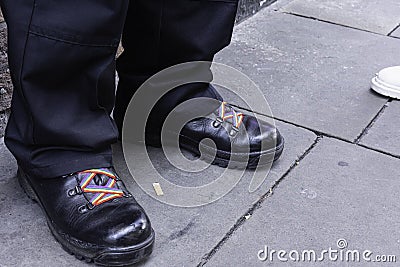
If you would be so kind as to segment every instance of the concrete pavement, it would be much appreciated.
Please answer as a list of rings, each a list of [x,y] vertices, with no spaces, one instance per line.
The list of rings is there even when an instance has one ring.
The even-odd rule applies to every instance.
[[[355,0],[337,1],[291,0],[280,0],[237,26],[231,45],[217,56],[216,60],[241,70],[259,85],[270,105],[278,126],[286,140],[286,149],[281,159],[276,163],[259,189],[253,193],[248,192],[249,179],[245,175],[231,192],[216,202],[199,208],[179,208],[160,203],[147,195],[137,186],[128,171],[119,145],[114,146],[115,164],[122,176],[128,177],[127,185],[149,214],[157,234],[157,239],[154,254],[140,266],[272,266],[278,265],[297,266],[310,266],[309,260],[301,260],[301,252],[313,250],[319,258],[323,250],[336,250],[346,256],[332,260],[326,254],[321,261],[312,264],[323,266],[398,266],[395,262],[377,262],[377,257],[400,261],[399,205],[400,191],[399,101],[377,95],[368,88],[373,75],[382,68],[400,64],[399,39],[400,5],[395,1]],[[88,266],[63,251],[51,235],[38,206],[25,197],[15,178],[17,164],[1,142],[0,151],[0,214],[3,223],[0,229],[0,266]],[[169,179],[185,185],[200,184],[210,181],[222,171],[219,167],[211,167],[197,175],[185,173],[170,166],[159,150],[151,149],[150,155],[156,168]],[[371,253],[367,259],[361,258],[359,262],[346,261],[347,250]],[[287,252],[280,260],[276,254],[263,260],[258,259],[266,249]],[[290,251],[300,252],[299,260],[294,262],[295,252],[289,258]],[[240,102],[228,94],[227,101]]]

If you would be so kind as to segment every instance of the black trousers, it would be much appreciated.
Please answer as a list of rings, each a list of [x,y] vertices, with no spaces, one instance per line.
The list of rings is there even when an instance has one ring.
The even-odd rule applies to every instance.
[[[22,167],[32,175],[49,178],[85,169],[112,165],[111,144],[116,142],[127,106],[136,89],[148,78],[164,68],[180,63],[199,60],[211,62],[215,54],[230,42],[237,6],[237,0],[78,0],[1,0],[1,6],[8,28],[9,63],[14,89],[11,114],[6,131],[5,143]],[[221,98],[211,86],[198,84],[179,87],[166,95],[156,106],[158,116],[150,122],[154,129],[158,129],[163,117],[174,107],[185,100],[195,97]],[[115,57],[121,34],[124,51],[116,62]],[[118,72],[120,80],[115,96],[115,68]],[[110,116],[114,107],[114,121]]]

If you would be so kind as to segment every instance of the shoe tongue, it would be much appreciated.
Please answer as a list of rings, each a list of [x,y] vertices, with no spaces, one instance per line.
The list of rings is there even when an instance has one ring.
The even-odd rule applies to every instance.
[[[78,181],[80,185],[81,186],[85,185],[83,184],[101,186],[105,186],[109,183],[111,178],[109,177],[105,174],[100,173],[96,173],[94,177],[89,181],[89,176],[93,175],[93,173],[89,172],[80,172],[78,176]],[[99,171],[103,171],[111,173],[114,173],[108,169],[98,169]]]
[[[105,186],[110,178],[105,175],[102,175],[98,174],[93,178],[92,182],[97,185],[101,186]]]
[[[124,192],[120,187],[117,182],[117,176],[113,171],[108,169],[103,168],[101,169],[93,169],[85,171],[78,173],[78,182],[80,187],[83,192],[86,199],[95,206],[108,201],[112,199],[122,197]]]

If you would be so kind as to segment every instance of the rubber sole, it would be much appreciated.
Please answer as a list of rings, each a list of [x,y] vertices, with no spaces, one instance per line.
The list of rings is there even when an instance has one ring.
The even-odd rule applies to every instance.
[[[198,144],[197,142],[185,136],[180,135],[180,146],[184,149],[199,157],[205,161],[214,165],[217,165],[224,168],[236,168],[240,169],[245,168],[250,169],[254,169],[258,167],[262,167],[270,164],[279,159],[283,151],[284,147],[284,140],[282,136],[282,142],[274,148],[264,151],[245,153],[232,153],[228,151],[224,151],[213,148],[203,144],[203,143]]]
[[[75,238],[63,232],[52,223],[43,206],[38,196],[32,186],[26,174],[19,168],[17,176],[19,183],[29,198],[38,203],[46,217],[48,226],[53,236],[61,245],[64,250],[78,259],[90,263],[94,263],[103,266],[128,266],[139,262],[145,259],[152,253],[155,237],[153,229],[148,239],[141,243],[133,246],[121,248],[114,248],[110,247],[106,248],[97,246]]]

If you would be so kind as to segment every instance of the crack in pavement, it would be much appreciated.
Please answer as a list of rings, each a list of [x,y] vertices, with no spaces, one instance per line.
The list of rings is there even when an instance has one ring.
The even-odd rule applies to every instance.
[[[201,260],[197,267],[200,267],[205,265],[230,238],[247,220],[247,217],[252,215],[257,209],[261,208],[261,205],[265,202],[267,198],[271,197],[273,195],[274,191],[285,178],[291,173],[308,154],[312,151],[323,138],[323,136],[319,135],[310,146],[306,149],[304,153],[297,158],[283,175],[277,180],[275,182],[270,188],[267,193],[261,196],[259,200],[255,203],[252,206],[245,214],[241,216],[231,228],[225,235],[217,244],[211,251],[204,255]]]
[[[372,128],[375,123],[383,114],[385,110],[389,105],[392,101],[392,99],[389,99],[381,108],[378,112],[372,119],[367,126],[363,129],[359,135],[353,142],[353,143],[358,145],[362,138],[367,135],[369,130]]]
[[[378,149],[359,143],[364,136],[368,133],[368,130],[372,128],[375,123],[381,116],[386,108],[394,99],[390,98],[388,100],[378,112],[368,124],[365,128],[362,129],[362,133],[353,141],[348,140],[341,137],[324,132],[305,126],[283,119],[265,114],[255,111],[250,110],[246,108],[232,104],[229,104],[237,108],[251,112],[257,114],[279,121],[293,126],[313,132],[315,135],[320,136],[332,138],[349,144],[353,144],[375,152],[377,152],[395,158],[400,159],[400,155],[395,154]]]
[[[281,12],[284,14],[291,15],[307,19],[315,20],[316,21],[326,23],[333,25],[339,26],[352,29],[377,35],[392,38],[398,38],[394,36],[390,36],[391,32],[392,34],[394,31],[394,30],[389,33],[389,34],[385,34],[379,33],[364,29],[351,26],[334,22],[310,16],[303,15],[295,13],[289,12],[283,12],[285,11]]]
[[[385,110],[394,99],[389,98],[387,102],[382,107],[368,124],[361,132],[360,134],[353,142],[342,138],[325,133],[294,123],[257,112],[235,105],[232,106],[255,113],[261,115],[310,131],[318,136],[305,152],[296,160],[293,163],[288,169],[270,188],[267,193],[264,194],[245,214],[241,216],[225,235],[208,253],[203,256],[197,267],[200,267],[205,265],[231,237],[247,220],[247,216],[252,216],[255,211],[260,208],[267,198],[271,197],[273,195],[274,191],[279,185],[296,167],[317,145],[324,137],[332,138],[346,143],[355,145],[382,154],[399,159],[400,159],[400,155],[396,155],[377,149],[369,147],[359,143],[364,136],[368,134],[368,130],[372,128],[375,123],[383,114]]]
[[[389,32],[387,36],[396,38],[400,38],[399,37],[393,36],[392,35],[396,30],[400,28],[400,23],[390,32]]]

